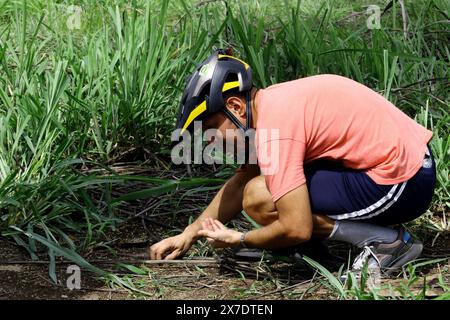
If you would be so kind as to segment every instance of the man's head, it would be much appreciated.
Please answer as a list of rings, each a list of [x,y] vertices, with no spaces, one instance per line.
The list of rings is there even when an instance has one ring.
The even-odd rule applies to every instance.
[[[204,129],[213,128],[219,129],[221,132],[227,129],[234,129],[239,128],[247,131],[251,124],[251,118],[250,95],[252,87],[252,73],[249,65],[240,59],[233,57],[229,51],[219,50],[208,57],[204,62],[197,66],[196,71],[188,78],[186,87],[181,100],[180,109],[177,121],[177,129],[181,129],[181,135],[185,130],[192,131],[194,121],[199,120],[204,120]]]
[[[224,94],[224,98],[225,104],[224,109],[228,110],[237,120],[247,127],[247,120],[246,99],[245,95],[237,91]],[[202,126],[203,130],[216,129],[220,132],[223,137],[226,137],[226,130],[234,130],[239,129],[233,121],[222,110],[206,116],[202,122]],[[251,124],[248,124],[249,128]]]

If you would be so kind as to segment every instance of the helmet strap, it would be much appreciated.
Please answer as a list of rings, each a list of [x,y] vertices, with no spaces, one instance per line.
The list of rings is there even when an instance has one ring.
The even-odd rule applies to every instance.
[[[226,115],[233,123],[234,124],[240,129],[242,129],[245,133],[246,129],[242,123],[233,115],[231,111],[229,111],[226,107],[222,109],[222,110]]]
[[[251,90],[250,90],[246,92],[246,126],[244,126],[225,106],[222,110],[226,115],[236,126],[237,127],[243,131],[244,135],[251,127],[252,116],[251,103]],[[245,163],[248,163],[249,157],[249,144],[248,137],[245,137]]]
[[[246,129],[245,131],[249,130],[251,127],[252,118],[251,101],[251,90],[248,90],[246,93]]]

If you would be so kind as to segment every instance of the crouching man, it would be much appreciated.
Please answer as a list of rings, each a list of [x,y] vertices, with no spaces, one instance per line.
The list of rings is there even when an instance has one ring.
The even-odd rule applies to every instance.
[[[189,78],[182,98],[177,128],[190,131],[194,120],[201,120],[205,129],[217,129],[226,139],[226,130],[256,130],[256,146],[258,163],[244,165],[224,185],[201,215],[180,234],[163,240],[150,247],[151,259],[174,259],[183,255],[198,238],[206,237],[214,247],[243,247],[273,249],[292,247],[314,238],[348,242],[363,249],[353,264],[353,269],[360,270],[365,262],[388,272],[399,268],[418,257],[422,250],[422,244],[413,238],[402,228],[395,229],[387,227],[411,221],[423,214],[430,205],[435,186],[436,172],[433,156],[428,145],[433,133],[419,125],[382,96],[365,86],[350,79],[335,75],[318,75],[278,84],[259,90],[253,86],[250,65],[220,49],[202,63]],[[263,227],[243,233],[227,228],[223,225],[240,213],[242,209]],[[276,138],[262,132],[274,130],[278,133]]]

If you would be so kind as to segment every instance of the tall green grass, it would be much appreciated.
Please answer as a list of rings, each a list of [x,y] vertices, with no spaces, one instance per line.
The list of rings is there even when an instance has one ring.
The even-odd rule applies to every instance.
[[[110,163],[128,147],[141,147],[165,157],[169,151],[170,134],[185,78],[198,62],[208,55],[214,47],[232,46],[237,54],[252,65],[256,86],[263,87],[279,82],[321,73],[341,74],[368,85],[387,97],[403,110],[434,131],[432,146],[438,166],[438,184],[433,206],[446,214],[450,211],[449,160],[450,149],[449,80],[449,3],[444,0],[422,0],[407,2],[409,21],[406,38],[403,32],[398,2],[382,16],[380,30],[367,30],[365,5],[343,0],[339,1],[223,1],[204,2],[186,1],[79,1],[82,11],[80,29],[69,30],[66,24],[70,1],[0,0],[0,229],[3,235],[14,239],[36,257],[36,241],[45,244],[51,257],[55,252],[48,243],[80,252],[92,245],[105,230],[113,228],[119,221],[110,210],[118,201],[110,200],[111,184],[121,184],[127,179],[118,177],[107,179],[81,174],[79,169],[88,162],[103,165]],[[153,189],[131,195],[120,200],[169,192],[175,189],[160,180]],[[89,192],[93,188],[102,190],[104,201],[94,202]],[[384,1],[373,1],[383,8]],[[206,182],[194,181],[195,186]]]

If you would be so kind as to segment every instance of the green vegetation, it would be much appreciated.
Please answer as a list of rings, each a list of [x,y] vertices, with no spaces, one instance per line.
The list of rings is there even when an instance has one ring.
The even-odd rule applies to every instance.
[[[167,171],[170,136],[185,78],[192,69],[216,47],[230,47],[253,67],[256,86],[263,87],[275,83],[321,73],[333,73],[353,78],[381,93],[409,115],[434,132],[431,144],[436,159],[438,179],[435,196],[429,212],[410,226],[419,236],[427,233],[437,236],[450,232],[450,175],[449,40],[449,2],[444,0],[427,0],[407,1],[408,20],[404,30],[401,8],[397,0],[381,16],[381,28],[368,30],[366,5],[378,4],[382,12],[388,1],[280,1],[131,1],[76,1],[81,10],[79,30],[67,27],[74,14],[68,9],[72,1],[0,0],[0,231],[2,236],[15,241],[37,259],[39,247],[45,247],[51,264],[50,277],[55,280],[54,262],[59,255],[101,275],[105,273],[82,258],[83,254],[98,243],[107,231],[114,230],[123,219],[115,210],[124,201],[169,194],[189,188],[191,193],[226,179],[227,170],[212,177],[177,179],[119,174],[109,167],[121,159],[131,149],[138,150],[136,158],[144,161],[149,154],[164,160]],[[112,189],[134,181],[147,182],[151,188],[116,197]],[[329,279],[342,297],[367,298],[367,295],[350,294],[333,279]],[[156,167],[156,159],[144,165]]]

